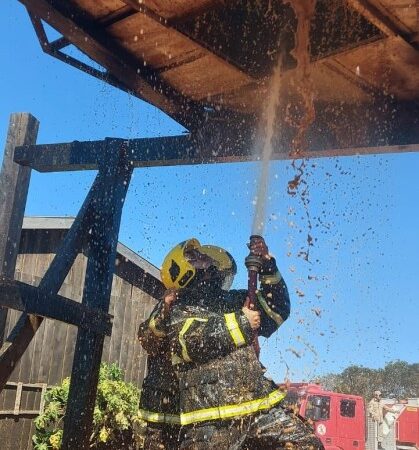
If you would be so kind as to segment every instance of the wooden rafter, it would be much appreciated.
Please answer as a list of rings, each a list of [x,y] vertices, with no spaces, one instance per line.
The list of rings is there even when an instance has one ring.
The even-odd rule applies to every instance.
[[[175,16],[171,16],[169,20],[172,25],[175,25],[182,22],[187,19],[192,19],[197,17],[204,13],[208,12],[208,11],[217,9],[225,6],[225,0],[212,0],[211,2],[197,5],[195,2],[188,2],[190,7],[187,11],[180,14],[176,14]],[[141,0],[137,0],[139,4]]]
[[[65,37],[61,37],[52,42],[49,42],[43,25],[41,19],[29,11],[28,13],[41,46],[41,47],[45,53],[78,69],[94,77],[128,93],[132,94],[132,90],[107,71],[103,72],[69,55],[62,52],[61,49],[71,44]]]
[[[382,7],[380,8],[378,5],[374,4],[369,0],[347,0],[348,5],[357,11],[379,29],[388,36],[399,36],[405,40],[405,42],[412,46],[417,50],[419,49],[417,45],[412,41],[412,37],[410,35],[411,31],[401,22]]]
[[[204,54],[210,54],[220,62],[233,68],[249,79],[249,83],[256,80],[230,59],[224,55],[223,55],[216,49],[211,48],[202,42],[199,42],[183,31],[179,26],[158,14],[150,8],[136,0],[123,0],[126,4],[130,6],[140,13],[143,14],[155,22],[169,30],[176,35],[180,36],[187,41],[191,43]]]
[[[132,90],[135,95],[156,106],[188,128],[193,128],[196,119],[202,118],[203,110],[200,105],[188,99],[161,80],[159,73],[139,61],[134,61],[125,49],[119,47],[116,42],[112,42],[103,32],[90,24],[84,19],[68,8],[68,3],[62,0],[18,0],[24,4],[33,15],[43,20],[62,34],[64,38],[73,44],[103,67],[109,70],[115,77]]]

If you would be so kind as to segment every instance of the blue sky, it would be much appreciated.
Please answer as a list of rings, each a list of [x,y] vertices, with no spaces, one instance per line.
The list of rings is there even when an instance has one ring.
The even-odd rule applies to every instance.
[[[419,273],[418,153],[310,160],[304,178],[308,188],[310,201],[306,210],[300,196],[292,197],[287,194],[287,183],[296,173],[289,162],[271,163],[267,217],[266,239],[289,286],[293,307],[292,316],[270,340],[262,343],[262,359],[272,376],[280,382],[287,373],[293,380],[309,379],[331,371],[338,371],[353,363],[377,368],[394,359],[419,362],[417,333]],[[24,8],[15,0],[3,0],[0,34],[0,57],[5,63],[0,74],[0,142],[4,142],[11,112],[30,112],[41,121],[38,143],[47,143],[101,139],[108,136],[128,138],[182,133],[181,127],[154,108],[63,63],[43,54]],[[245,287],[246,277],[243,260],[247,252],[246,244],[251,228],[258,167],[251,163],[140,169],[134,172],[123,215],[119,240],[158,266],[169,249],[180,240],[194,236],[205,242],[226,247],[236,258],[239,268],[234,287]],[[76,215],[93,179],[94,171],[44,175],[33,171],[26,215]],[[309,231],[314,239],[308,263],[297,254],[305,249]],[[308,229],[307,212],[314,228]]]

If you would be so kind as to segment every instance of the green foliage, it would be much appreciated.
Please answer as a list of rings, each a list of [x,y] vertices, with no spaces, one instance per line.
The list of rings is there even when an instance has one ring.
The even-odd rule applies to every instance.
[[[384,397],[401,399],[405,399],[411,397],[419,397],[419,363],[412,364],[402,361],[394,361],[389,363],[383,369],[372,369],[359,366],[351,366],[347,368],[340,374],[329,374],[321,378],[319,381],[326,389],[349,394],[361,395],[367,400],[371,399],[375,390],[380,390]]]
[[[139,421],[138,416],[139,389],[132,384],[124,382],[121,369],[115,364],[101,364],[97,395],[94,411],[93,430],[90,440],[90,446],[94,449],[130,449],[135,447],[136,434],[135,430]],[[45,409],[43,414],[37,417],[35,424],[36,431],[33,440],[34,450],[43,450],[60,449],[62,440],[63,424],[70,384],[70,379],[66,378],[61,385],[48,390],[45,396]]]

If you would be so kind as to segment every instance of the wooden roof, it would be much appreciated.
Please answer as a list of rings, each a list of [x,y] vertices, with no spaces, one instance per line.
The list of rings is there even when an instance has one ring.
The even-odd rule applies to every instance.
[[[281,51],[284,65],[283,90],[286,98],[297,68],[292,52],[295,42],[297,19],[289,2],[276,0],[20,0],[28,9],[44,50],[59,58],[132,93],[161,109],[191,130],[212,126],[248,128],[249,121],[253,124],[266,101],[267,82]],[[363,110],[368,117],[390,106],[399,112],[408,135],[410,130],[407,118],[415,114],[419,97],[419,0],[317,0],[315,14],[311,24],[310,47],[311,73],[317,113],[313,134],[331,133],[330,122],[338,127],[344,122],[353,124],[355,139],[361,139],[361,145],[368,145],[370,140],[360,138],[356,119]],[[65,55],[67,47],[72,44],[103,67],[104,71],[93,69]],[[41,18],[64,36],[51,44],[43,31]],[[376,120],[388,121],[390,116],[377,115]],[[399,144],[412,141],[395,142]]]

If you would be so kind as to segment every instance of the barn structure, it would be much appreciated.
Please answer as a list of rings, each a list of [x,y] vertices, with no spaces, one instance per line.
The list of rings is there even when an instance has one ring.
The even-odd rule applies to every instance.
[[[111,284],[122,205],[133,168],[164,165],[242,161],[259,158],[254,151],[260,117],[268,91],[270,74],[278,63],[281,68],[281,99],[277,111],[279,126],[273,158],[282,159],[415,151],[419,150],[419,2],[399,0],[28,0],[19,0],[27,9],[43,51],[154,105],[183,125],[188,132],[179,136],[147,139],[106,139],[102,141],[36,145],[37,121],[31,115],[13,115],[6,149],[9,161],[3,168],[0,184],[1,204],[1,266],[4,277],[0,284],[0,305],[25,311],[0,354],[0,388],[4,386],[14,367],[35,335],[44,316],[78,325],[69,401],[64,426],[63,449],[87,448],[99,367],[108,315]],[[14,249],[19,238],[30,168],[43,172],[70,170],[98,170],[98,175],[78,215],[36,289],[14,279]],[[83,243],[87,242],[86,280],[81,307],[76,311],[74,303],[57,294]],[[10,181],[19,188],[13,198],[4,198],[5,187]],[[103,317],[86,330],[81,319],[87,315]],[[45,23],[61,34],[58,39],[49,40]]]
[[[33,420],[43,409],[42,395],[48,386],[60,384],[63,379],[70,376],[77,332],[77,328],[73,325],[47,318],[41,325],[36,335],[14,370],[0,397],[0,426],[1,446],[2,450],[23,450],[32,448]],[[118,243],[110,301],[109,312],[114,317],[112,334],[105,337],[102,361],[118,364],[123,370],[125,381],[141,386],[146,367],[146,356],[136,337],[137,326],[147,318],[162,292],[162,286],[158,269],[122,244]],[[52,217],[24,217],[22,231],[15,271],[15,279],[36,287],[44,275],[61,242],[75,219]],[[59,291],[59,295],[80,302],[82,298],[87,259],[85,252],[87,248],[82,248]],[[9,310],[5,326],[6,335],[10,334],[19,317],[18,310]]]

